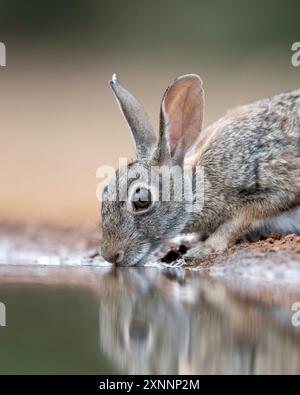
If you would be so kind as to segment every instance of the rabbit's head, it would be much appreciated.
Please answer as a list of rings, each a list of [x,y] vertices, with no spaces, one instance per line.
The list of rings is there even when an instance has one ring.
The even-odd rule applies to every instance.
[[[182,190],[175,192],[176,180],[182,175],[181,171],[186,153],[196,140],[202,127],[204,94],[201,80],[197,75],[191,74],[180,77],[173,82],[166,91],[161,102],[159,136],[157,137],[143,108],[134,96],[122,86],[114,75],[110,84],[130,129],[135,144],[136,158],[125,166],[116,171],[116,177],[103,189],[102,202],[102,238],[101,253],[105,259],[116,264],[130,266],[138,264],[162,241],[174,237],[184,228],[189,215],[185,209],[185,200],[182,196]],[[170,181],[168,185],[164,185],[166,177]],[[170,171],[174,175],[170,178]]]

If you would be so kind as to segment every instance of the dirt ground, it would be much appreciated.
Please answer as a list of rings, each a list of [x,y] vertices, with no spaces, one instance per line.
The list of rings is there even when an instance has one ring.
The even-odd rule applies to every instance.
[[[293,234],[282,236],[280,234],[272,233],[267,239],[254,242],[247,241],[243,241],[233,246],[226,252],[220,255],[212,255],[198,264],[202,266],[213,266],[222,262],[230,261],[233,263],[240,261],[241,263],[246,259],[251,259],[254,261],[263,261],[265,265],[276,265],[283,264],[288,265],[292,263],[298,263],[300,268],[300,236]]]
[[[3,223],[0,226],[0,264],[13,265],[77,266],[101,266],[110,265],[97,254],[101,241],[101,235],[96,226],[88,228],[57,227],[46,225],[31,226]],[[185,263],[186,269],[206,272],[216,277],[224,277],[230,279],[238,277],[243,280],[276,284],[300,284],[300,236],[290,235],[283,237],[278,234],[271,234],[267,239],[254,242],[244,241],[237,244],[222,254],[214,254],[203,260]],[[169,243],[147,260],[147,265],[158,264],[172,266],[193,243],[184,239]]]
[[[50,258],[56,257],[57,263],[62,264],[75,259],[87,259],[90,264],[96,264],[103,259],[97,254],[101,243],[101,235],[96,225],[89,228],[85,227],[75,229],[70,226],[37,225],[31,226],[17,224],[1,223],[0,228],[0,263],[4,264],[33,263],[42,263],[39,258],[48,256]],[[213,254],[203,260],[185,262],[185,267],[204,269],[219,267],[229,262],[229,266],[244,265],[247,260],[248,264],[261,262],[266,267],[283,265],[288,268],[294,265],[300,269],[300,236],[293,234],[283,236],[273,232],[267,239],[254,242],[242,241],[231,247],[224,254]],[[193,245],[192,241],[183,238],[182,240],[171,241],[165,245],[150,258],[171,264],[179,258],[183,257],[185,252]]]

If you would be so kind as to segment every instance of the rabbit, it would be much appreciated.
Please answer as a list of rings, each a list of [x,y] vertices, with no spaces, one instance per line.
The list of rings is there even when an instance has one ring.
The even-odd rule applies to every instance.
[[[161,103],[159,133],[157,137],[145,111],[136,98],[120,83],[115,74],[109,83],[131,131],[135,146],[136,158],[116,171],[116,177],[102,191],[102,239],[101,252],[104,259],[117,265],[132,266],[145,262],[146,257],[164,241],[182,233],[197,233],[200,241],[184,255],[184,261],[204,258],[213,253],[221,253],[257,226],[270,227],[275,224],[286,229],[292,216],[290,209],[295,211],[291,230],[300,230],[300,90],[285,93],[236,108],[228,112],[225,116],[203,130],[204,90],[201,78],[194,73],[178,77],[167,89]],[[191,176],[185,173],[185,168],[192,168],[192,193],[193,210],[187,210],[187,198],[165,200],[161,198],[161,193],[154,190],[149,182],[149,177],[156,174],[160,166],[170,169],[176,166],[183,170],[184,181]],[[118,195],[115,199],[111,198],[116,182],[118,186]],[[197,168],[203,169],[203,178],[194,175]],[[201,180],[201,188],[195,188],[195,182]],[[127,176],[139,173],[141,177]],[[126,196],[123,200],[118,198],[122,195]],[[203,240],[203,234],[208,236]],[[203,199],[198,195],[203,194]]]

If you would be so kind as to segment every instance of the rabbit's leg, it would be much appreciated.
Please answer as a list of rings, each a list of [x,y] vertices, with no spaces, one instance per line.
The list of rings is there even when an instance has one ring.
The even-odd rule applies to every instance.
[[[258,218],[251,213],[244,211],[238,214],[233,218],[218,227],[216,231],[210,235],[206,241],[197,243],[195,247],[189,250],[185,255],[186,258],[191,259],[198,259],[207,256],[212,253],[221,253],[225,251],[229,246],[233,244],[239,239],[246,233],[251,230],[260,218]]]

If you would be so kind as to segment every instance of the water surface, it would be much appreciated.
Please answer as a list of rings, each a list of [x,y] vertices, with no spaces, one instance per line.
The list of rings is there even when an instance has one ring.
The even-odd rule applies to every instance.
[[[91,373],[95,374],[120,373],[144,374],[235,373],[247,374],[260,373],[300,373],[300,330],[291,323],[292,314],[291,304],[300,297],[296,288],[262,285],[251,288],[251,284],[241,282],[234,287],[218,278],[214,278],[198,271],[181,269],[88,267],[60,267],[10,266],[2,265],[0,269],[0,301],[6,304],[6,327],[0,327],[0,344],[1,350],[0,373]]]

